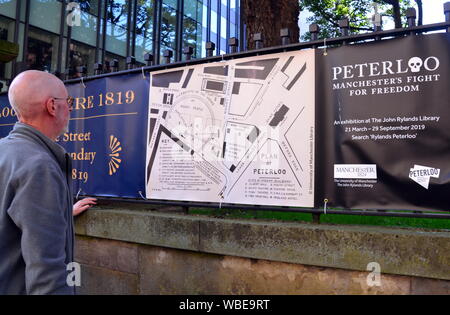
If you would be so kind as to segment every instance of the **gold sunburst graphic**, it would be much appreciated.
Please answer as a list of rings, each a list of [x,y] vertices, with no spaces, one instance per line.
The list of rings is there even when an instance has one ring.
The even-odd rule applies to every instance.
[[[120,142],[115,136],[111,135],[110,140],[109,147],[111,151],[109,164],[109,175],[111,176],[116,173],[122,161],[120,158],[120,151],[122,151],[121,143]]]

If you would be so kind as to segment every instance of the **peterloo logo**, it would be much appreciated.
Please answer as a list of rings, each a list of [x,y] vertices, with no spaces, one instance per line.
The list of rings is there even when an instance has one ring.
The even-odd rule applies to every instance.
[[[414,167],[410,169],[409,176],[410,180],[411,179],[426,189],[428,189],[430,180],[431,177],[435,178],[439,178],[440,173],[440,169],[418,165],[414,165]]]
[[[440,61],[436,56],[431,56],[424,59],[416,56],[412,57],[406,62],[402,59],[398,59],[394,61],[382,61],[341,66],[333,67],[333,81],[341,79],[347,79],[371,77],[400,74],[413,73],[418,73],[422,70],[425,70],[429,72],[434,72],[440,67]]]
[[[332,72],[333,90],[343,91],[348,90],[348,96],[355,96],[380,95],[403,93],[412,93],[419,92],[423,84],[440,81],[440,74],[435,72],[440,68],[440,59],[434,56],[423,58],[417,56],[413,56],[406,60],[402,59],[363,63],[333,67]]]

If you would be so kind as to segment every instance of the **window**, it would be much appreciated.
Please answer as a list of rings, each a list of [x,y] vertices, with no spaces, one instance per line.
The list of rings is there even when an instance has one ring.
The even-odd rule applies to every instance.
[[[0,3],[0,14],[11,18],[14,19],[15,19],[16,9],[16,0],[1,0]]]
[[[6,18],[0,17],[0,40],[5,40],[11,42],[13,42],[13,38],[15,22],[10,20]],[[0,62],[0,80],[4,80],[10,78],[11,78],[12,64],[11,62],[5,63]]]
[[[202,44],[201,46],[203,35],[202,25],[203,19],[203,5],[201,1],[196,0],[194,1],[184,1],[184,14],[183,27],[183,47],[191,46],[194,50],[193,58],[200,58],[202,54]]]
[[[97,27],[97,15],[96,17],[97,12],[95,12],[95,15],[91,13],[94,10],[91,10],[88,12],[82,9],[80,17],[80,25],[76,25],[72,26],[72,31],[71,38],[77,41],[85,43],[94,46],[96,45]]]
[[[144,55],[147,53],[152,53],[153,43],[153,36],[154,6],[154,0],[141,1],[143,0],[138,0],[137,6],[136,29],[135,56],[138,62],[144,63]]]
[[[61,2],[56,0],[32,0],[30,3],[30,24],[40,28],[54,33],[59,34],[60,30]],[[25,6],[25,1],[22,5]]]
[[[78,2],[82,11],[90,14],[94,16],[96,16],[98,15],[98,11],[99,1],[97,0],[79,0],[75,2]]]
[[[161,62],[164,62],[163,55],[164,51],[168,49],[174,51],[175,56],[176,42],[176,24],[177,20],[176,18],[177,14],[176,7],[176,2],[172,0],[164,0],[162,8],[161,27],[161,33],[160,50]],[[170,5],[175,5],[175,8]]]
[[[28,34],[28,40],[27,55],[25,61],[27,69],[41,70],[42,71],[52,72],[56,71],[57,66],[58,52],[58,46],[59,38],[58,36],[35,28],[30,26]]]
[[[131,5],[131,1],[117,0],[109,0],[108,3],[106,15],[107,24],[106,43],[106,50],[120,56],[126,56],[127,50],[127,34],[128,16],[129,6]]]
[[[81,73],[78,71],[78,67],[84,66],[87,67],[88,72],[89,76],[93,74],[93,68],[95,61],[95,49],[84,44],[73,41],[70,43],[69,62],[69,78],[76,78],[81,77]]]

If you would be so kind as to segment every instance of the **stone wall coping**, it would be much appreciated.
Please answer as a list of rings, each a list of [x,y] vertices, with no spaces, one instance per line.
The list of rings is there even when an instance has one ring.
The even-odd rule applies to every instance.
[[[450,231],[442,230],[430,230],[372,226],[319,224],[262,220],[227,219],[172,213],[165,213],[120,206],[121,208],[92,209],[76,218],[75,230],[77,235],[123,241],[133,243],[187,250],[206,253],[283,262],[360,271],[367,271],[368,263],[375,262],[380,265],[381,273],[450,280]]]

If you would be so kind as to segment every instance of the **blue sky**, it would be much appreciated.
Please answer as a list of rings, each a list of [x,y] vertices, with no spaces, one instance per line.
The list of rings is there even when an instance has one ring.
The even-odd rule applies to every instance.
[[[450,0],[423,0],[424,18],[424,24],[431,24],[445,21],[445,18],[443,10],[443,4]]]

